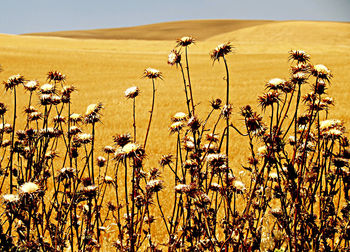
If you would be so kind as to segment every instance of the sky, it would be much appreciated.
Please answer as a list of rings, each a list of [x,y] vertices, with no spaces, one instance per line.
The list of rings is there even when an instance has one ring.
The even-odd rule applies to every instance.
[[[174,1],[162,0],[0,0],[0,33],[17,34],[36,32],[45,32],[56,31],[124,27],[172,21],[200,19],[247,19],[280,20],[303,20],[350,21],[350,0],[178,0]]]

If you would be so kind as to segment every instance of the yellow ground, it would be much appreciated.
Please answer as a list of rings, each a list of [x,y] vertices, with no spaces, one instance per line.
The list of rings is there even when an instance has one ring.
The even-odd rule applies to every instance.
[[[1,82],[11,75],[21,73],[29,80],[37,79],[41,84],[45,83],[46,73],[50,70],[57,70],[67,75],[67,83],[78,87],[78,92],[73,95],[73,112],[84,113],[90,103],[102,102],[105,107],[101,124],[97,128],[98,148],[112,143],[112,134],[132,132],[132,102],[124,97],[124,92],[127,88],[135,85],[140,88],[141,94],[137,99],[137,123],[139,140],[144,138],[151,102],[152,85],[150,80],[141,78],[145,68],[150,67],[156,68],[163,72],[164,81],[157,81],[156,107],[147,150],[149,167],[156,166],[161,154],[174,153],[176,137],[169,134],[170,117],[177,112],[185,110],[183,86],[179,69],[167,65],[167,55],[175,45],[175,40],[182,35],[198,35],[198,40],[189,50],[190,69],[194,96],[200,118],[203,120],[209,110],[209,102],[212,98],[225,97],[224,65],[220,62],[213,65],[208,53],[222,42],[231,41],[235,48],[235,53],[228,56],[231,79],[231,100],[234,106],[234,123],[240,128],[242,124],[238,115],[240,107],[250,104],[257,108],[257,96],[263,92],[265,82],[274,77],[288,78],[289,72],[288,51],[292,49],[303,49],[312,56],[312,63],[326,65],[334,75],[328,94],[335,98],[336,106],[331,112],[331,117],[344,120],[346,126],[350,127],[350,90],[350,23],[293,21],[287,22],[261,22],[235,21],[235,26],[229,21],[217,21],[207,29],[207,21],[172,24],[174,32],[167,30],[168,23],[158,24],[159,33],[153,32],[154,37],[135,35],[135,39],[131,39],[136,30],[140,34],[150,28],[131,28],[122,30],[128,40],[75,39],[40,36],[0,35],[0,63],[4,70],[0,75]],[[237,166],[245,160],[247,147],[244,139],[232,133],[231,151]],[[5,102],[11,111],[11,96],[0,88],[0,102]],[[93,34],[103,37],[103,31],[107,32],[105,38],[111,38],[111,30],[101,30]],[[20,100],[19,108],[23,108],[27,102],[27,98]],[[84,37],[83,31],[76,35]],[[113,38],[120,38],[120,32]],[[164,171],[165,176],[171,173]]]

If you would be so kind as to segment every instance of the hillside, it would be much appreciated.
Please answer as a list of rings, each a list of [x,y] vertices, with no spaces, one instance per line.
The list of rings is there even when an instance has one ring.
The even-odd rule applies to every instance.
[[[198,40],[204,40],[210,37],[223,33],[231,32],[239,29],[271,23],[275,21],[249,20],[190,20],[188,21],[180,21],[159,23],[132,27],[103,29],[85,30],[50,32],[23,34],[26,35],[53,36],[60,37],[86,39],[113,39],[117,40],[124,39],[151,40],[172,40],[190,34]]]

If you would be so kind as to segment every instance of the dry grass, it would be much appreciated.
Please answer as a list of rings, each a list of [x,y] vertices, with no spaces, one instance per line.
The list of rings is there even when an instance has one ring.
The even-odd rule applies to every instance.
[[[51,36],[84,39],[112,39],[116,40],[125,39],[152,40],[172,40],[177,37],[180,37],[187,34],[190,34],[199,40],[204,40],[212,36],[252,26],[270,23],[275,21],[253,20],[192,20],[190,21],[184,21],[160,23],[153,24],[133,27],[89,30],[66,31],[52,32],[32,33],[27,35]]]
[[[179,36],[188,34],[201,39],[190,50],[191,77],[194,91],[194,98],[200,112],[209,112],[209,100],[213,98],[224,97],[225,91],[224,71],[222,66],[212,64],[209,58],[209,51],[219,43],[229,41],[236,47],[236,54],[228,56],[231,78],[231,100],[234,106],[234,118],[238,119],[239,108],[247,104],[257,105],[256,97],[263,91],[265,82],[274,77],[287,78],[285,70],[289,65],[285,53],[291,49],[303,49],[312,55],[314,64],[323,63],[335,74],[329,95],[335,98],[337,109],[332,112],[332,117],[341,119],[346,122],[350,121],[348,110],[350,106],[350,70],[348,66],[350,59],[350,23],[314,22],[268,22],[264,24],[257,22],[246,23],[228,22],[222,27],[222,21],[216,21],[207,29],[200,30],[196,27],[208,27],[205,21],[189,21],[183,23],[179,22],[173,25],[166,23],[135,28],[100,30],[87,33],[77,33],[79,38],[128,39],[133,40],[116,40],[74,39],[31,36],[0,35],[0,62],[5,70],[0,75],[1,81],[13,74],[21,73],[28,79],[34,79],[40,76],[38,80],[41,84],[45,83],[44,77],[49,70],[59,70],[68,76],[67,83],[75,85],[79,91],[73,95],[73,112],[83,113],[89,103],[103,102],[105,107],[102,123],[97,126],[97,149],[112,142],[112,134],[132,132],[132,105],[130,100],[126,100],[124,96],[125,89],[131,86],[139,86],[142,95],[137,101],[136,117],[139,136],[143,137],[146,131],[146,124],[149,115],[144,111],[150,107],[152,87],[149,81],[141,78],[143,71],[146,67],[154,67],[163,72],[164,80],[156,82],[157,90],[156,107],[148,143],[149,167],[156,166],[161,155],[174,152],[176,138],[169,135],[170,116],[180,111],[185,111],[183,86],[179,72],[166,64],[167,54],[175,45],[175,39]],[[237,167],[246,157],[247,146],[241,143],[239,136],[233,134],[231,144],[232,156],[236,156],[235,160]],[[75,37],[69,32],[61,33],[39,34],[43,36],[66,36]],[[9,105],[11,101],[1,89],[1,101]],[[26,104],[20,102],[18,107],[23,108]],[[236,120],[238,128],[243,124]],[[145,35],[150,30],[159,29]],[[163,176],[167,176],[167,170]]]

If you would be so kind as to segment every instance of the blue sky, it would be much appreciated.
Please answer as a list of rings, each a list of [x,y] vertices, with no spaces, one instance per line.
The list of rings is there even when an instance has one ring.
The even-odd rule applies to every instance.
[[[1,11],[0,18],[0,33],[18,34],[22,33],[52,31],[82,29],[107,28],[131,26],[178,20],[203,19],[255,19],[278,20],[309,20],[350,21],[350,0],[179,0],[175,1],[159,0],[44,0],[0,0],[0,7]]]

